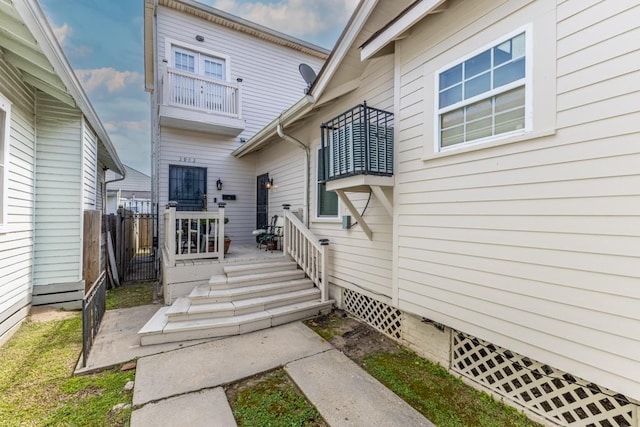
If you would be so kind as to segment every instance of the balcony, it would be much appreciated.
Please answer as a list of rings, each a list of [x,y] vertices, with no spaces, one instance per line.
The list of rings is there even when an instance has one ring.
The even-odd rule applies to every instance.
[[[171,68],[165,68],[162,74],[162,93],[159,112],[161,125],[165,126],[232,136],[236,136],[246,129],[242,114],[241,84],[228,82],[186,72]]]
[[[393,113],[370,107],[365,102],[337,116],[321,125],[322,151],[322,166],[321,177],[326,182],[327,190],[363,191],[368,192],[371,185],[385,187],[392,187],[394,182],[393,173]]]

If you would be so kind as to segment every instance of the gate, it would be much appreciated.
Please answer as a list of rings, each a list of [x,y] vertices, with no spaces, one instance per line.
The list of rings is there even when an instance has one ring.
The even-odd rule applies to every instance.
[[[157,246],[154,237],[154,226],[156,218],[150,201],[127,201],[118,212],[119,226],[116,232],[116,257],[118,261],[118,274],[123,283],[142,281],[155,281],[158,277]]]

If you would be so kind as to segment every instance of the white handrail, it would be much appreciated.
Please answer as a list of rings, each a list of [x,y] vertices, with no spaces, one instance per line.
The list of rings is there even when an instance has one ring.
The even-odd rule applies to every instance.
[[[291,256],[313,282],[321,290],[321,300],[324,302],[328,300],[328,239],[320,240],[303,224],[301,220],[290,211],[285,209],[285,220],[283,242],[283,250]]]
[[[169,206],[165,212],[165,239],[163,247],[164,256],[170,266],[175,266],[176,260],[208,258],[224,259],[224,206],[219,206],[218,212],[196,212],[184,211],[176,212],[175,206]]]
[[[186,72],[172,68],[167,68],[162,80],[164,88],[163,102],[169,104],[212,112],[237,118],[241,118],[240,94],[240,85],[238,84]]]

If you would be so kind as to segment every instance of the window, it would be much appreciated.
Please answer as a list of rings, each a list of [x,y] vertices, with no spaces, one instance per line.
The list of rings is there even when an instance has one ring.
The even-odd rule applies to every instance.
[[[0,226],[7,224],[8,220],[7,210],[8,210],[7,202],[8,198],[8,171],[10,138],[11,108],[11,103],[0,94]]]
[[[211,56],[201,53],[180,47],[172,46],[173,58],[173,67],[179,70],[212,78],[221,80],[225,80],[226,68],[225,59]]]
[[[323,178],[323,172],[324,164],[329,161],[329,151],[320,149],[318,150],[317,161],[317,169],[316,214],[317,218],[324,219],[331,218],[333,219],[338,218],[339,209],[338,208],[338,197],[335,192],[326,190],[326,184]]]
[[[526,89],[529,84],[526,63],[528,39],[526,30],[503,40],[463,61],[452,66],[437,74],[437,114],[438,143],[437,150],[443,150],[500,136],[523,133],[528,131]]]
[[[172,165],[169,165],[169,201],[173,201],[177,202],[177,211],[201,211],[206,209],[207,179],[207,168]]]

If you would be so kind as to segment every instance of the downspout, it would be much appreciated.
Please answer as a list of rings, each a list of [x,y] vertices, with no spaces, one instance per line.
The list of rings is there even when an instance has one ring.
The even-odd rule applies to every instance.
[[[299,140],[285,133],[282,125],[280,122],[281,117],[280,115],[276,130],[279,137],[287,141],[297,145],[305,151],[306,157],[304,179],[304,204],[303,208],[304,216],[304,223],[306,227],[309,227],[309,217],[310,195],[309,187],[310,177],[310,148]]]
[[[119,178],[117,178],[109,181],[105,180],[103,186],[103,213],[106,213],[107,209],[108,198],[107,195],[107,184],[124,180],[126,177],[126,175],[123,175]],[[103,173],[107,174],[106,173],[107,168],[103,168]],[[116,209],[118,208],[116,205]]]

